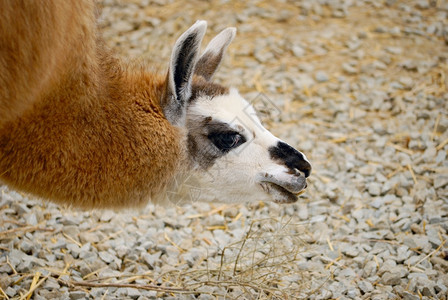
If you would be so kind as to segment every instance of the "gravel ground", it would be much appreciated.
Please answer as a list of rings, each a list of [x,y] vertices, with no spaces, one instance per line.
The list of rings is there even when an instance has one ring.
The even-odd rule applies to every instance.
[[[307,154],[314,167],[308,190],[296,204],[280,206],[272,203],[257,203],[234,205],[192,203],[181,206],[162,207],[150,205],[142,211],[113,212],[105,211],[83,212],[44,203],[0,185],[0,299],[25,299],[32,294],[33,299],[421,299],[448,299],[448,90],[448,2],[443,0],[387,1],[326,0],[312,1],[191,1],[187,3],[160,0],[122,1],[108,0],[101,3],[100,21],[107,42],[123,55],[148,61],[157,69],[165,70],[175,38],[198,19],[209,21],[207,40],[226,26],[237,26],[238,34],[216,80],[239,88],[260,111],[269,129]]]

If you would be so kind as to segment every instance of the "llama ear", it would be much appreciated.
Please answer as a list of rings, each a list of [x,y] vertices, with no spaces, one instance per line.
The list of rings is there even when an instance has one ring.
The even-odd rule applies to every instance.
[[[183,125],[185,118],[186,104],[191,94],[191,83],[200,48],[201,43],[206,30],[207,24],[205,21],[198,21],[180,36],[176,42],[171,56],[169,69],[166,82],[165,94],[162,99],[162,105],[165,116],[173,125]]]
[[[213,38],[200,58],[196,66],[195,74],[203,77],[209,82],[222,61],[223,55],[225,51],[230,43],[234,39],[236,32],[236,28],[230,27],[222,31],[214,38]]]

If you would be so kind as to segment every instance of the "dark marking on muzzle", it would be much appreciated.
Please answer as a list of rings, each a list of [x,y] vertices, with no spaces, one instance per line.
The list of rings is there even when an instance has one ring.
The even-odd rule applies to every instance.
[[[292,173],[295,174],[297,170],[303,173],[305,177],[309,176],[311,172],[311,166],[309,162],[305,159],[304,155],[292,147],[287,144],[283,142],[279,141],[277,145],[269,148],[269,152],[272,159],[281,162],[286,166],[287,166]]]

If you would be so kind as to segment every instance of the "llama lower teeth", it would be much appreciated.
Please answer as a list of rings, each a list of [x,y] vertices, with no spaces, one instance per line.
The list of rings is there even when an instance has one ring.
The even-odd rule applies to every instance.
[[[305,190],[303,190],[295,194],[297,196],[301,195],[305,193]]]

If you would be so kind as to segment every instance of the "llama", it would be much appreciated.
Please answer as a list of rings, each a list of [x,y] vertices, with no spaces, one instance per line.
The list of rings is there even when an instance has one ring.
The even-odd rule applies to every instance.
[[[220,64],[226,49],[235,36],[236,29],[228,28],[219,33],[200,55],[201,43],[206,30],[206,21],[198,21],[179,37],[174,45],[167,73],[160,74],[149,71],[149,67],[125,62],[116,56],[107,48],[98,31],[95,18],[95,8],[92,0],[41,1],[35,0],[21,1],[8,0],[0,2],[0,122],[0,180],[15,189],[58,203],[83,208],[114,208],[143,206],[150,200],[156,202],[186,192],[187,187],[196,186],[200,191],[200,201],[244,202],[254,200],[273,200],[279,203],[294,202],[307,185],[306,178],[310,175],[311,165],[303,154],[276,137],[263,127],[249,103],[234,89],[212,82],[212,77]]]

